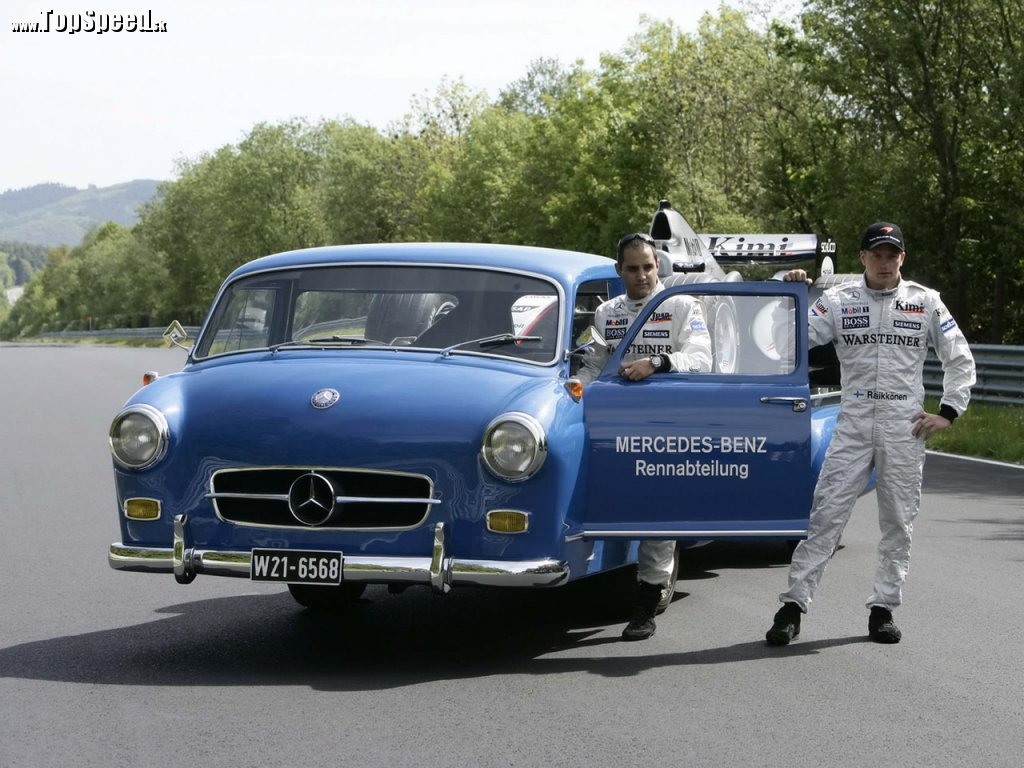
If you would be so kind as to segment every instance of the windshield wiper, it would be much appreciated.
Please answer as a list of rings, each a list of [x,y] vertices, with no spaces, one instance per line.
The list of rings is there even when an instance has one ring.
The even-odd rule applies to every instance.
[[[385,342],[373,339],[368,339],[364,337],[346,336],[339,336],[335,335],[327,337],[318,337],[310,339],[298,340],[291,340],[270,346],[269,350],[273,353],[283,348],[301,348],[329,344],[334,344],[356,346],[361,346],[369,344],[387,346],[389,345]]]
[[[442,349],[440,353],[442,357],[449,357],[451,352],[462,347],[472,345],[476,345],[481,348],[485,348],[526,341],[542,341],[542,337],[538,336],[523,336],[510,333],[503,333],[475,339],[463,341]]]
[[[320,337],[304,340],[303,343],[313,345],[327,343],[342,343],[361,346],[369,344],[382,345],[387,345],[387,342],[363,337],[332,335],[334,336]]]

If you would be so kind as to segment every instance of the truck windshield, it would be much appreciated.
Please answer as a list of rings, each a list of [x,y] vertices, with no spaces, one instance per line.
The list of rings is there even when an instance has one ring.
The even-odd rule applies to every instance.
[[[239,278],[222,293],[199,340],[194,357],[198,359],[229,353],[263,349],[283,350],[300,347],[349,348],[383,347],[508,357],[546,365],[555,362],[560,332],[559,292],[556,284],[536,276],[493,269],[388,264],[384,265],[336,265],[266,272]],[[507,340],[499,345],[492,341],[499,336]]]

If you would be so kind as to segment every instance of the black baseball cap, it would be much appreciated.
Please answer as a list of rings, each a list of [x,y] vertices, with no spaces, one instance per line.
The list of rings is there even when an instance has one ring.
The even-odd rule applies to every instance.
[[[876,222],[866,229],[861,242],[861,250],[870,250],[882,244],[891,244],[895,246],[901,251],[905,251],[904,242],[902,232],[898,225],[888,222]]]

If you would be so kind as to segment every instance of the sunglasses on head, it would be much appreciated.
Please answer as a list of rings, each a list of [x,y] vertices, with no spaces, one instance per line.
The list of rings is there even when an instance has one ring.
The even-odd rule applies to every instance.
[[[647,234],[639,232],[635,232],[622,236],[619,240],[617,246],[617,258],[621,258],[624,250],[627,246],[636,241],[650,245],[654,250],[656,246],[655,240]]]

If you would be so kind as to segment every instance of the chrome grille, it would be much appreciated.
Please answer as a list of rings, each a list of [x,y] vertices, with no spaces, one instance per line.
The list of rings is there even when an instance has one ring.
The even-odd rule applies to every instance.
[[[210,497],[219,517],[231,523],[265,527],[348,529],[404,529],[416,527],[424,522],[432,505],[440,502],[432,497],[433,487],[429,477],[405,473],[359,469],[311,467],[262,467],[219,470],[212,475]],[[296,501],[306,500],[307,477],[311,491],[314,484],[320,489],[329,488],[333,493],[333,512],[322,521],[304,522],[306,516],[293,514],[293,506],[299,506]]]

